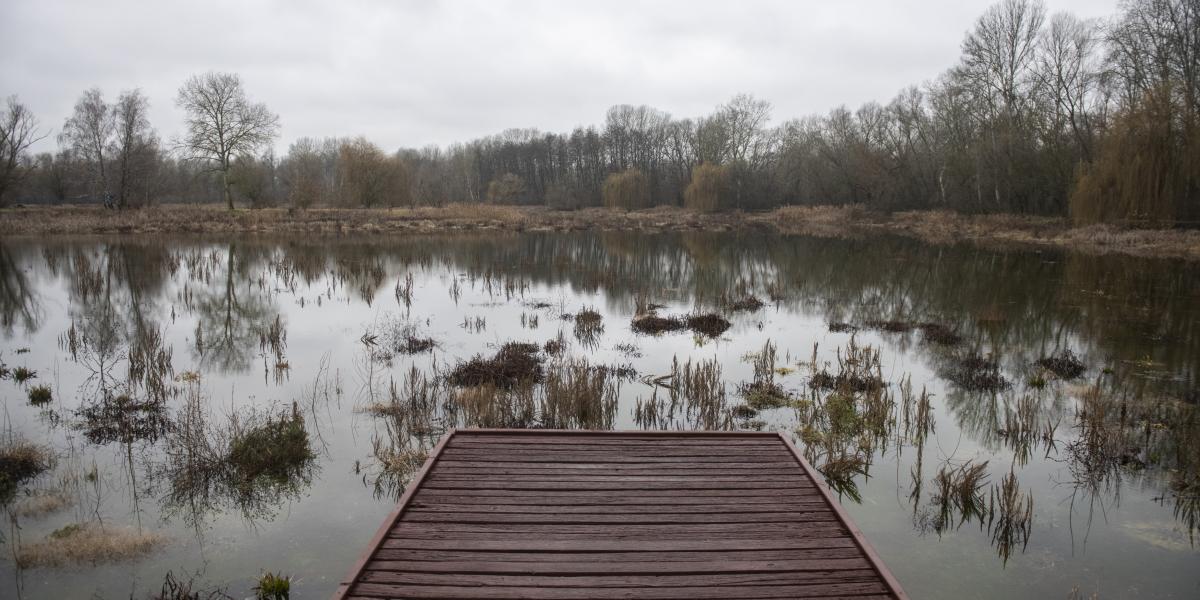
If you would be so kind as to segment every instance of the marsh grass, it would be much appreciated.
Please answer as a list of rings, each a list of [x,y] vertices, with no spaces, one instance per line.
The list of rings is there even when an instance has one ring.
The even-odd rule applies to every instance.
[[[169,482],[162,511],[169,516],[180,512],[191,525],[198,526],[204,518],[229,506],[240,510],[243,517],[250,521],[273,517],[275,510],[284,500],[298,498],[301,491],[310,484],[315,470],[315,454],[312,450],[304,420],[296,404],[277,413],[252,409],[231,414],[225,424],[214,422],[209,414],[207,398],[202,394],[197,382],[189,384],[184,404],[164,445],[165,462],[156,474]]]
[[[1052,373],[1060,379],[1067,380],[1077,379],[1083,375],[1086,370],[1086,365],[1069,349],[1065,349],[1057,353],[1039,359],[1035,364],[1045,370]]]
[[[637,400],[634,410],[634,420],[643,429],[729,430],[734,428],[735,422],[730,407],[719,361],[715,359],[703,360],[694,363],[691,359],[681,364],[676,356],[672,362],[671,374],[655,377],[647,376],[642,380],[655,388],[650,398]],[[665,395],[660,396],[660,390],[665,390]]]
[[[987,501],[982,491],[987,481],[987,462],[978,463],[968,461],[958,466],[945,465],[940,468],[933,481],[935,489],[931,501],[935,509],[932,527],[939,535],[945,531],[958,528],[967,521],[975,520],[981,523],[988,518],[989,513]]]
[[[31,405],[39,407],[43,406],[51,402],[53,398],[52,392],[49,386],[43,385],[32,386],[28,390],[28,400]]]
[[[20,487],[32,481],[45,472],[53,468],[57,459],[49,448],[24,440],[10,438],[0,446],[0,504],[7,504],[13,500]]]
[[[994,358],[981,356],[975,353],[970,353],[956,361],[946,374],[946,378],[959,387],[970,392],[982,392],[995,393],[1010,388],[1012,384],[1001,375],[998,362]]]
[[[12,369],[11,376],[14,381],[19,384],[23,384],[30,380],[37,378],[37,372],[26,367],[23,366]]]
[[[103,526],[97,523],[69,524],[53,532],[43,540],[34,543],[21,545],[15,552],[15,561],[20,568],[59,567],[74,565],[92,565],[130,560],[142,557],[162,547],[168,542],[168,538],[162,534],[119,527]]]
[[[747,406],[755,411],[786,407],[792,402],[791,395],[780,385],[774,379],[777,372],[776,365],[777,354],[776,346],[768,339],[760,351],[749,355],[754,370],[752,381],[742,383],[738,389]]]
[[[287,342],[287,334],[280,315],[276,315],[275,318],[259,330],[259,337],[260,351],[265,355],[273,356],[277,364],[284,361]]]
[[[543,360],[538,354],[539,348],[536,344],[509,342],[502,346],[492,358],[485,358],[478,355],[467,361],[458,364],[449,374],[448,379],[451,384],[462,387],[466,387],[490,384],[500,388],[511,388],[523,383],[540,383],[544,376],[542,364]]]
[[[292,580],[290,576],[276,574],[271,572],[264,572],[260,577],[253,589],[255,593],[255,600],[288,600],[290,597],[290,592]]]
[[[650,310],[646,312],[639,312],[631,322],[631,329],[637,333],[652,335],[687,330],[711,338],[717,338],[731,327],[731,323],[716,313],[694,313],[682,316],[659,316],[655,310]]]
[[[988,527],[992,538],[992,543],[1005,565],[1018,544],[1023,552],[1027,546],[1032,528],[1034,500],[1032,492],[1022,494],[1015,474],[1010,471],[1002,480],[999,486],[993,486],[990,491]]]
[[[578,312],[574,317],[574,328],[573,332],[575,337],[585,349],[595,349],[598,345],[601,337],[604,331],[603,318],[601,314],[592,308],[588,307]]]
[[[752,295],[747,294],[742,296],[731,297],[727,296],[722,298],[720,304],[723,309],[730,312],[754,312],[759,310],[766,305],[758,298]]]
[[[282,411],[274,416],[261,416],[253,412],[245,419],[235,419],[232,439],[229,446],[227,458],[240,487],[254,486],[263,480],[276,485],[288,484],[303,473],[316,457],[311,448],[308,432],[297,405],[293,404],[291,411]]]
[[[411,273],[407,273],[403,280],[398,280],[394,290],[395,297],[398,303],[404,306],[406,310],[411,308],[414,280]]]

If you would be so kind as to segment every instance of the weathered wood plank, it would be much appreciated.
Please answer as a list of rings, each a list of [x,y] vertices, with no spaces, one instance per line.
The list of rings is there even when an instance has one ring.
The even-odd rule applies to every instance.
[[[390,598],[467,599],[482,598],[579,599],[634,598],[690,600],[815,597],[819,598],[906,598],[822,486],[785,438],[777,434],[648,432],[624,433],[469,430],[445,436],[404,501],[339,591],[339,598]]]
[[[647,552],[698,551],[735,552],[755,550],[805,550],[831,548],[856,548],[854,541],[839,535],[831,537],[802,537],[767,539],[757,539],[727,536],[678,540],[593,539],[569,540],[556,540],[543,538],[490,540],[473,538],[463,539],[418,540],[402,537],[385,539],[379,548],[388,549],[420,549],[522,552],[540,555],[558,552],[627,552],[632,551]]]
[[[857,597],[887,594],[888,588],[880,582],[823,583],[807,585],[757,586],[716,586],[657,588],[640,588],[633,592],[628,588],[565,588],[551,587],[451,586],[435,586],[364,583],[355,586],[354,596],[381,598],[438,599],[484,598],[544,600],[600,600],[624,598],[636,598],[650,600],[716,599],[731,600],[799,598]]]
[[[862,555],[852,544],[840,547],[822,547],[806,549],[756,550],[650,551],[640,550],[613,552],[549,552],[464,550],[406,549],[380,548],[373,558],[382,561],[482,561],[505,562],[623,562],[641,561],[660,562],[680,562],[738,560],[786,560],[830,558],[857,558]]]

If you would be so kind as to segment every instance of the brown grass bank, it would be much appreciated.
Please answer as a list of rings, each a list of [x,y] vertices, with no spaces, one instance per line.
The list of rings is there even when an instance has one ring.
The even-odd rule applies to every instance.
[[[605,208],[559,211],[545,208],[459,204],[436,208],[358,209],[317,208],[304,210],[270,209],[228,211],[215,205],[171,205],[121,212],[90,206],[23,207],[0,210],[0,236],[38,236],[62,234],[211,234],[234,233],[376,234],[495,230],[500,231],[716,231],[749,230],[834,237],[854,237],[885,233],[902,235],[937,244],[967,242],[993,246],[1029,246],[1062,248],[1091,253],[1121,253],[1141,256],[1200,260],[1200,230],[1133,229],[1099,225],[1075,227],[1065,218],[1006,215],[965,215],[947,211],[913,211],[888,214],[870,212],[855,206],[786,207],[762,213],[715,213],[668,207],[629,211]]]

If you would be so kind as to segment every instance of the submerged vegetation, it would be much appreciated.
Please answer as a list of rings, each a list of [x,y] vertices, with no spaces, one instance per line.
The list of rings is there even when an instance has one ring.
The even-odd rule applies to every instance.
[[[21,568],[56,567],[124,561],[140,557],[159,549],[169,540],[161,534],[111,526],[105,526],[98,523],[68,524],[53,532],[43,540],[22,545],[16,552],[16,562]]]

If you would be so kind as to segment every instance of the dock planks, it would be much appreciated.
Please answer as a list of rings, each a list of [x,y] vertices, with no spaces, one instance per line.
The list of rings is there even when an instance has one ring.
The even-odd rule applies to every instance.
[[[775,433],[546,431],[542,430],[457,430],[443,437],[334,596],[339,599],[582,599],[637,598],[651,599],[908,598],[863,536],[787,438]]]

